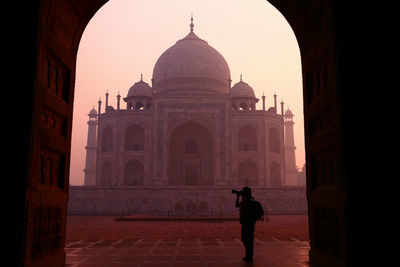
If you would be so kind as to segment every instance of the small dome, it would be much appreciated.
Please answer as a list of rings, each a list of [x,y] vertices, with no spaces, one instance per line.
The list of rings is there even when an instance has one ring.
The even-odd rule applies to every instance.
[[[285,111],[285,116],[288,117],[293,117],[294,116],[291,110],[289,109],[287,109],[286,113]]]
[[[129,89],[127,97],[134,97],[141,96],[152,97],[152,88],[147,83],[142,80],[138,81],[140,82],[137,82]]]
[[[254,92],[253,88],[246,83],[241,80],[241,81],[237,83],[232,87],[230,91],[231,93],[231,97],[236,98],[256,98]]]
[[[89,112],[89,116],[92,117],[97,116],[97,112],[95,108],[91,108],[93,109]]]

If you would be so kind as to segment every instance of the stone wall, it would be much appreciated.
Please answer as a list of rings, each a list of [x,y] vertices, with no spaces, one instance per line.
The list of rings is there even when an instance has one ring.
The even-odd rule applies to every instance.
[[[121,216],[132,215],[181,216],[238,216],[238,211],[235,207],[235,202],[236,196],[231,193],[232,187],[201,187],[197,186],[192,188],[188,186],[182,187],[113,187],[88,186],[70,186],[68,211],[68,215],[117,215]],[[306,191],[305,187],[285,187],[283,188],[252,188],[255,199],[260,201],[269,214],[307,214],[307,208]]]

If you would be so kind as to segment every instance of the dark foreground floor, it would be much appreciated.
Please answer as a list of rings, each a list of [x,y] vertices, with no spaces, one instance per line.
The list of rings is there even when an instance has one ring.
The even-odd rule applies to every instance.
[[[228,266],[308,266],[308,252],[309,248],[307,227],[307,218],[303,216],[272,216],[269,223],[258,223],[256,227],[255,262],[251,265],[240,262],[244,252],[240,239],[240,226],[238,222],[211,223],[207,222],[118,222],[112,217],[83,217],[73,216],[68,218],[66,251],[67,257],[66,261],[68,267],[97,266],[129,266],[136,267],[165,266],[206,267],[217,266],[221,267]]]

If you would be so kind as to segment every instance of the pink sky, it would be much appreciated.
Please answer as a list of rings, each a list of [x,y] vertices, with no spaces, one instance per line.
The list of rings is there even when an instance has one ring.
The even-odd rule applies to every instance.
[[[266,108],[273,106],[273,94],[277,93],[279,102],[285,101],[285,110],[288,106],[293,111],[295,124],[296,165],[301,168],[305,162],[302,84],[300,51],[293,31],[283,16],[265,0],[168,0],[112,0],[99,10],[89,23],[82,37],[78,52],[76,76],[70,175],[70,185],[83,185],[86,150],[88,113],[94,106],[97,110],[97,101],[101,98],[104,104],[105,92],[109,92],[109,104],[115,107],[118,92],[125,98],[129,88],[140,79],[140,74],[143,73],[143,79],[150,84],[154,65],[160,55],[178,40],[183,38],[190,30],[190,17],[193,13],[196,34],[223,55],[231,69],[232,85],[239,81],[241,72],[244,80],[254,88],[256,96],[260,98],[264,92],[266,99]],[[261,109],[262,101],[259,101],[257,108]],[[121,107],[126,108],[123,101]]]

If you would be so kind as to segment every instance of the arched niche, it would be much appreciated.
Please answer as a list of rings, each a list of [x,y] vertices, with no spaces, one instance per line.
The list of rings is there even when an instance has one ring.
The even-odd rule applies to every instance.
[[[240,128],[238,134],[238,150],[243,152],[248,151],[257,151],[257,132],[254,126],[247,125]]]
[[[268,139],[269,147],[269,151],[272,152],[276,153],[280,153],[281,149],[281,140],[279,136],[279,130],[276,128],[270,128],[269,131]]]
[[[241,162],[238,167],[238,184],[241,185],[245,186],[256,185],[258,184],[258,173],[257,164],[253,161],[249,160],[247,161]]]
[[[113,131],[111,127],[107,126],[102,131],[102,135],[101,137],[102,143],[101,142],[102,152],[112,152],[113,150]]]
[[[145,138],[145,133],[144,128],[138,125],[134,124],[126,128],[125,133],[125,145],[124,147],[125,151],[142,151],[144,150]]]
[[[112,165],[110,161],[106,161],[105,163],[104,161],[101,167],[100,182],[101,187],[102,186],[111,186],[112,184]]]
[[[125,164],[124,171],[124,185],[130,186],[143,185],[144,183],[144,167],[142,163],[137,160],[130,160]]]
[[[197,123],[193,122],[187,122],[175,128],[171,134],[168,141],[168,164],[167,168],[168,182],[171,185],[209,185],[214,183],[214,179],[213,175],[214,171],[214,154],[213,137],[207,128]]]

